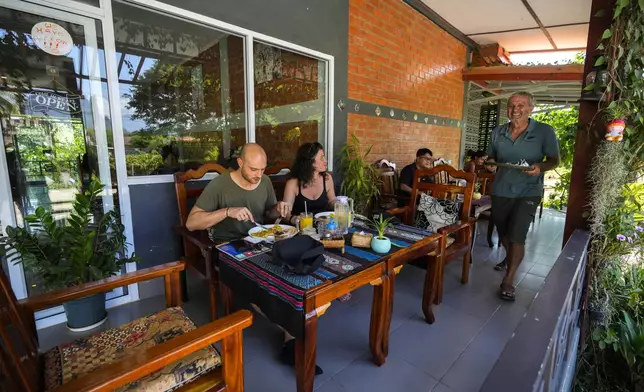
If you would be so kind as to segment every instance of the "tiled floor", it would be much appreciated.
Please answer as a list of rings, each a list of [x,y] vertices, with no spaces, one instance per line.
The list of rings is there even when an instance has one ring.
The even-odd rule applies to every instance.
[[[475,261],[472,267],[470,281],[467,285],[460,285],[460,263],[454,263],[446,268],[444,301],[435,309],[436,321],[432,326],[424,322],[420,308],[422,285],[424,271],[409,266],[404,268],[396,281],[394,313],[392,318],[389,355],[385,364],[380,368],[372,364],[368,348],[368,332],[371,302],[371,287],[366,287],[354,292],[352,299],[344,303],[335,302],[318,323],[318,363],[324,370],[324,374],[316,377],[315,386],[319,392],[397,391],[414,392],[463,392],[478,391],[548,273],[560,250],[563,233],[564,214],[544,209],[543,218],[536,221],[529,234],[526,256],[517,277],[517,300],[513,303],[504,302],[495,296],[503,274],[493,270],[493,265],[502,258],[503,250],[488,248],[484,236],[485,228],[483,223],[474,250]],[[248,392],[284,392],[295,391],[294,371],[277,361],[282,337],[280,331],[260,316],[256,316],[254,323],[244,334],[245,386]],[[117,325],[164,307],[164,297],[156,297],[110,310],[109,325]],[[191,284],[191,301],[185,304],[186,312],[199,324],[207,322],[207,297],[198,291],[202,285]],[[46,347],[77,337],[60,325],[40,331],[41,343]]]

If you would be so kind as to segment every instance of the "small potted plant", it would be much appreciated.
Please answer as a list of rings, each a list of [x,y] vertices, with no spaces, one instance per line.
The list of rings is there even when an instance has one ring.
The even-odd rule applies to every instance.
[[[623,133],[626,127],[626,119],[630,113],[630,110],[622,103],[614,101],[607,107],[606,112],[607,112],[606,117],[607,121],[605,135],[605,140],[620,142],[623,140]]]
[[[106,278],[120,273],[124,264],[137,261],[135,257],[126,257],[127,247],[124,227],[120,222],[120,215],[115,211],[103,212],[98,200],[105,186],[94,179],[84,193],[76,195],[70,216],[64,221],[56,221],[49,210],[39,206],[33,214],[25,217],[26,227],[6,227],[6,236],[0,236],[0,256],[9,256],[17,262],[22,263],[25,271],[30,274],[48,290],[60,289]],[[67,327],[74,331],[86,330],[102,324],[107,316],[105,308],[105,293],[101,293],[63,304],[67,318]]]
[[[391,222],[393,218],[384,218],[381,213],[378,218],[371,221],[371,224],[378,234],[377,236],[374,236],[371,242],[371,247],[375,252],[380,253],[387,253],[391,248],[391,240],[385,236],[386,229],[391,226]]]

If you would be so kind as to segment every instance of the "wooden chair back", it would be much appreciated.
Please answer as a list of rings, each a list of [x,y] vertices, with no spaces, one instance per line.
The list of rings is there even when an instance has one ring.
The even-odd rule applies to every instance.
[[[188,203],[188,199],[197,199],[203,191],[205,187],[187,187],[186,184],[190,181],[201,180],[207,173],[214,172],[220,175],[231,171],[216,163],[206,163],[194,170],[189,170],[185,172],[178,172],[174,174],[175,190],[177,199],[180,221],[181,225],[185,225],[189,214]]]
[[[416,170],[413,183],[409,209],[406,218],[406,223],[412,225],[417,213],[418,200],[422,192],[438,199],[455,200],[462,194],[462,205],[459,216],[460,220],[465,221],[470,217],[470,213],[474,190],[474,184],[476,180],[476,175],[455,169],[454,167],[447,165],[440,165],[428,170]],[[465,186],[446,183],[437,183],[421,182],[421,179],[426,177],[435,178],[439,177],[446,178],[452,178],[455,180],[466,180]]]
[[[3,390],[35,392],[42,390],[42,381],[38,357],[38,347],[36,331],[33,317],[29,317],[22,311],[12,290],[9,282],[2,268],[0,268],[0,378]]]
[[[484,169],[475,174],[477,175],[476,180],[480,185],[479,192],[483,195],[491,195],[492,185],[495,177],[495,173],[488,172]]]
[[[397,199],[399,178],[398,172],[394,168],[384,165],[379,167],[378,166],[380,180],[378,184],[379,192],[378,200],[377,204],[384,210],[394,208],[398,206],[398,197]]]
[[[291,165],[287,162],[283,161],[279,161],[268,165],[268,166],[265,171],[266,176],[267,175],[273,175],[278,174],[281,170],[286,169],[291,169]]]

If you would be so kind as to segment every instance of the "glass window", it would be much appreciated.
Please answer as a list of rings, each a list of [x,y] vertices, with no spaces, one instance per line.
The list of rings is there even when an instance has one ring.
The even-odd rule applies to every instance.
[[[263,43],[254,42],[254,87],[256,130],[256,142],[263,146],[268,155],[269,165],[281,162],[290,163],[294,160],[297,148],[303,143],[319,141],[324,144],[325,140],[326,76],[326,62],[304,55]]]
[[[96,220],[106,211],[119,207],[119,199],[117,177],[113,167],[107,162],[114,162],[113,138],[111,132],[110,110],[105,71],[105,58],[101,40],[97,40],[96,31],[101,31],[101,24],[97,21],[95,27],[73,23],[46,16],[0,7],[0,108],[1,147],[5,161],[0,166],[6,166],[9,182],[8,195],[13,205],[10,215],[1,215],[0,220],[7,218],[3,224],[14,220],[19,227],[29,226],[24,217],[40,207],[50,210],[55,220],[63,221],[69,218],[73,202],[77,194],[86,190],[91,178],[98,178],[108,189],[94,212]],[[41,27],[69,34],[69,45],[60,51],[45,50],[46,37],[36,35]],[[27,295],[41,294],[43,288],[36,277],[26,274]],[[98,67],[87,67],[96,63]]]
[[[195,168],[208,161],[213,161],[231,167],[234,149],[244,144],[246,139],[244,83],[244,39],[223,32],[124,4],[114,2],[113,7],[116,47],[128,176],[167,174]]]

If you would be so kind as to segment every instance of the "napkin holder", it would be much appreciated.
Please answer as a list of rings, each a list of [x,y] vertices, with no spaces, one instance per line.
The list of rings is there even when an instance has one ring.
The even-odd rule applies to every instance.
[[[359,232],[354,232],[351,238],[351,245],[355,247],[369,248],[371,246],[371,242],[373,237],[373,234],[369,233]]]

